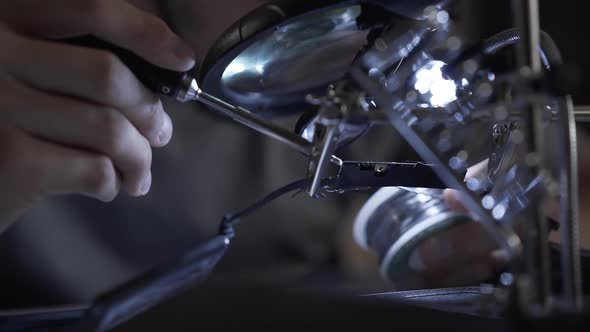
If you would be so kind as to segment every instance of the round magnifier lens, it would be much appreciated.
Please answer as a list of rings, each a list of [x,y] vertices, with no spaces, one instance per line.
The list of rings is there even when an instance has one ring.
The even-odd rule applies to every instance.
[[[251,107],[254,112],[259,108],[274,109],[293,103],[297,100],[302,103],[305,95],[317,89],[323,89],[329,84],[342,78],[350,67],[358,53],[366,43],[368,30],[359,30],[356,19],[361,15],[361,5],[348,5],[323,9],[297,18],[274,29],[245,49],[232,60],[222,73],[220,87],[224,95],[234,102],[247,107]]]

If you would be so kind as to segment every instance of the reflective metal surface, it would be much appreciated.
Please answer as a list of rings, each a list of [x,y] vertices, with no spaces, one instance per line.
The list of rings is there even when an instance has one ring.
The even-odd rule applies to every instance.
[[[340,78],[346,73],[360,49],[366,42],[367,31],[362,31],[357,28],[356,19],[361,13],[361,7],[354,6],[324,9],[297,19],[293,22],[277,28],[266,37],[254,43],[231,62],[222,75],[222,87],[229,96],[238,101],[242,98],[251,98],[255,96],[271,97],[291,94],[322,87]]]

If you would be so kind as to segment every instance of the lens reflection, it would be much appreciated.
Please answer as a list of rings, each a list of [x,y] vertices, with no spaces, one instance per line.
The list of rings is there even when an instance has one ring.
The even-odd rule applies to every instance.
[[[251,45],[229,64],[222,76],[223,91],[244,104],[248,104],[249,98],[266,98],[276,96],[278,101],[283,96],[295,93],[300,93],[325,86],[330,83],[341,78],[348,70],[358,52],[366,42],[366,32],[358,29],[356,19],[362,12],[359,5],[326,9],[300,17],[293,22],[276,29],[266,37]]]

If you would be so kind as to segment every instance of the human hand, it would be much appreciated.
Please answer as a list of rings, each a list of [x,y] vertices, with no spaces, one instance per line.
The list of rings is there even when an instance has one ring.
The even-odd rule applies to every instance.
[[[382,188],[369,199],[358,212],[354,223],[353,232],[356,243],[362,248],[372,251],[378,255],[381,275],[387,279],[399,290],[430,288],[440,288],[464,286],[489,280],[500,273],[508,261],[507,255],[500,250],[492,237],[480,223],[475,222],[466,209],[456,206],[449,207],[448,197],[451,192],[433,189],[407,188]],[[471,177],[486,167],[485,162],[470,170],[467,176]]]
[[[458,227],[442,235],[425,242],[420,249],[420,256],[424,262],[423,273],[434,283],[448,285],[447,280],[467,282],[476,282],[488,279],[504,269],[507,259],[507,255],[493,246],[489,235],[485,233],[482,226],[476,222]],[[590,176],[590,153],[587,147],[590,142],[585,132],[579,130],[578,135],[579,150],[580,206],[580,242],[583,248],[590,248],[590,228],[587,221],[590,214],[589,205],[590,197],[585,190]],[[546,196],[542,202],[543,212],[545,216],[559,222],[560,218],[559,196]],[[444,193],[445,202],[452,210],[463,213],[470,213],[463,204],[461,197],[461,193],[455,190],[447,189]],[[487,171],[487,164],[483,163],[469,170],[466,179],[477,176]],[[551,232],[547,240],[554,243],[560,243],[559,232]],[[522,228],[516,232],[522,232]]]
[[[146,89],[120,60],[108,52],[75,47],[48,41],[52,38],[63,38],[89,34],[130,50],[152,63],[172,70],[185,71],[194,65],[192,51],[159,19],[136,8],[122,0],[61,0],[49,2],[37,0],[0,2],[0,44],[4,46],[0,56],[0,181],[0,230],[15,220],[38,199],[50,195],[77,193],[107,202],[111,201],[122,191],[134,196],[143,196],[150,190],[152,148],[165,146],[172,137],[172,124],[158,97]]]
[[[414,262],[419,262],[412,267],[414,271],[428,288],[452,287],[470,285],[488,280],[500,273],[508,262],[508,256],[504,251],[500,250],[495,242],[480,223],[473,221],[468,223],[455,226],[425,240],[416,251]],[[469,212],[463,205],[458,191],[447,189],[443,194],[446,205],[455,212],[469,214]],[[487,160],[470,168],[466,175],[466,179],[478,176],[487,171]]]
[[[424,262],[423,273],[433,285],[443,287],[456,285],[458,283],[475,283],[490,279],[503,270],[508,262],[508,257],[506,253],[498,249],[481,224],[473,222],[455,228],[428,240],[419,248],[421,257]],[[463,205],[460,192],[452,189],[446,189],[444,193],[445,204],[452,210],[461,213],[469,213],[468,209]],[[548,196],[543,199],[543,211],[548,218],[559,221],[559,197]],[[479,176],[487,171],[487,161],[469,169],[465,179]],[[558,234],[554,232],[549,235],[548,241],[559,242]],[[581,173],[581,178],[587,177],[587,168],[582,162]],[[581,209],[581,217],[585,215],[586,210],[583,203]],[[582,236],[582,244],[588,241]],[[587,218],[581,218],[582,223]],[[519,234],[522,229],[516,230]],[[588,161],[587,157],[581,159]],[[585,200],[581,195],[581,201]],[[585,225],[581,224],[583,230]]]

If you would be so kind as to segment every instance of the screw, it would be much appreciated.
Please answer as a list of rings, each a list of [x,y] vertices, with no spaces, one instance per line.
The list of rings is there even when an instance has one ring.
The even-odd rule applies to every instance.
[[[375,167],[375,171],[376,175],[383,175],[388,172],[388,167],[384,165],[376,165]]]

